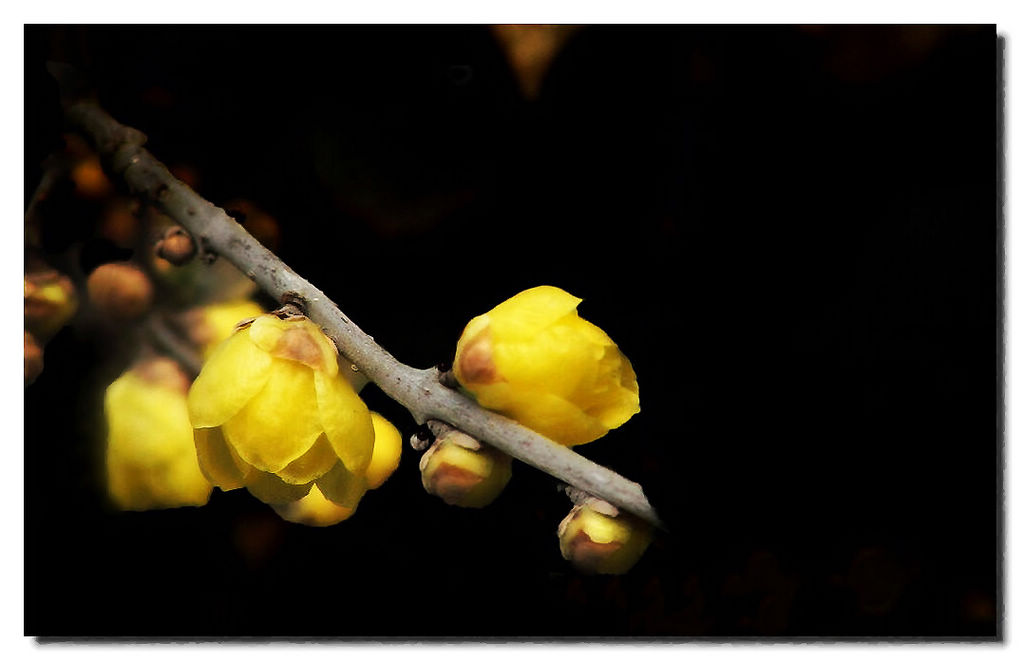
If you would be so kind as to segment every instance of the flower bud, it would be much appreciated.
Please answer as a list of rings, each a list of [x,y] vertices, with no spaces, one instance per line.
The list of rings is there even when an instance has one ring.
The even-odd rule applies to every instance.
[[[113,192],[113,186],[103,170],[99,158],[93,154],[75,163],[71,170],[70,177],[74,184],[76,193],[85,198],[92,200],[104,198]]]
[[[149,310],[153,297],[153,286],[150,280],[139,268],[127,263],[107,263],[97,267],[87,278],[87,288],[90,300],[98,310],[112,318],[123,320],[137,318]]]
[[[25,274],[24,279],[24,288],[25,326],[38,337],[45,340],[53,335],[71,319],[77,309],[78,300],[73,284],[68,277],[54,270],[44,270]]]
[[[139,234],[140,229],[139,210],[140,206],[138,200],[124,197],[116,197],[106,205],[99,222],[98,233],[120,247],[130,248],[134,245]]]
[[[104,400],[108,431],[106,462],[109,494],[118,507],[125,510],[143,510],[202,505],[207,503],[212,487],[201,472],[198,464],[186,402],[188,378],[176,363],[166,358],[158,358],[140,363],[113,382],[107,389]]]
[[[558,532],[561,554],[567,560],[571,561],[576,568],[586,573],[619,575],[628,572],[641,557],[651,541],[651,526],[629,514],[621,513],[614,507],[600,500],[591,500],[574,507],[558,527]]]
[[[511,479],[511,458],[493,447],[484,445],[461,432],[452,430],[440,436],[421,458],[419,464],[423,485],[427,492],[437,496],[450,505],[479,508],[491,504]]]
[[[191,236],[183,227],[175,225],[166,230],[156,246],[156,255],[174,265],[178,266],[188,263],[196,254],[196,246]]]
[[[603,330],[577,316],[576,308],[582,300],[556,287],[540,286],[522,292],[468,323],[458,343],[453,369],[458,382],[473,395],[481,406],[501,413],[563,445],[571,446],[594,441],[624,423],[639,411],[638,384],[630,362]]]
[[[24,333],[24,372],[25,386],[27,386],[35,381],[43,369],[43,350],[30,332],[26,330]]]

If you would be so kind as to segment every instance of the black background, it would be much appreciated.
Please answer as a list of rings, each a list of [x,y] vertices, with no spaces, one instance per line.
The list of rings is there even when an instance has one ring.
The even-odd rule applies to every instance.
[[[25,630],[30,636],[423,636],[525,638],[620,636],[994,636],[997,632],[999,390],[996,35],[993,26],[923,28],[592,26],[576,31],[554,61],[537,100],[527,101],[488,27],[27,27],[26,31],[26,195],[36,187],[43,157],[62,144],[59,99],[43,65],[48,58],[74,62],[91,76],[101,102],[118,120],[147,132],[149,149],[166,164],[187,163],[201,173],[200,194],[216,203],[238,196],[253,200],[281,220],[281,258],[328,293],[344,311],[402,361],[419,367],[449,360],[466,321],[526,287],[551,283],[585,299],[580,314],[604,328],[633,362],[641,388],[641,414],[580,452],[639,482],[670,528],[626,577],[583,577],[559,556],[554,529],[571,506],[551,478],[521,464],[498,502],[482,511],[449,508],[420,487],[416,452],[406,447],[400,470],[345,523],[322,530],[285,523],[244,491],[214,493],[207,507],[118,514],[106,503],[102,470],[102,388],[124,368],[110,342],[69,326],[47,345],[45,373],[26,392]],[[94,241],[87,219],[50,220],[45,247],[56,256]],[[412,418],[371,386],[364,398],[409,435]]]

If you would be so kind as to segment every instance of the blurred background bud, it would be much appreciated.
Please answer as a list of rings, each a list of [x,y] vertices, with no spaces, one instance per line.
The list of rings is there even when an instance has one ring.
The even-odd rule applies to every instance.
[[[25,387],[35,381],[43,369],[43,350],[30,332],[26,330],[24,333],[24,373]]]
[[[104,401],[108,432],[106,463],[109,495],[121,510],[143,510],[202,505],[208,501],[212,486],[200,472],[186,402],[188,378],[179,366],[170,359],[156,358],[139,363],[116,380],[107,388]]]
[[[105,198],[113,193],[113,185],[104,172],[98,157],[93,154],[84,158],[73,165],[69,173],[77,194],[86,199],[97,200]]]
[[[155,249],[156,255],[174,265],[179,266],[186,264],[196,256],[196,245],[190,234],[180,226],[176,225],[167,229],[157,244]]]
[[[25,327],[39,339],[44,341],[53,335],[68,322],[77,310],[78,301],[74,286],[68,277],[52,269],[25,273],[24,280],[24,305]]]
[[[495,448],[485,445],[458,431],[451,431],[441,435],[420,459],[421,480],[428,493],[438,496],[449,505],[478,508],[489,505],[500,494],[511,478],[511,458]]]
[[[117,196],[111,199],[105,206],[98,223],[98,233],[121,248],[129,248],[135,245],[140,233],[139,202],[135,199]]]
[[[634,566],[651,542],[651,526],[625,512],[615,516],[599,512],[594,504],[581,504],[574,507],[557,528],[561,553],[564,559],[571,561],[576,568],[586,573],[601,574],[624,574]],[[616,513],[613,506],[608,513]]]
[[[123,320],[137,318],[144,314],[151,306],[154,292],[152,282],[140,268],[128,263],[107,263],[97,267],[87,278],[87,288],[90,300],[100,312],[112,318]]]
[[[280,247],[281,234],[278,220],[251,201],[244,199],[235,199],[229,201],[222,206],[228,215],[232,217],[262,244],[269,249],[276,252]]]
[[[534,99],[539,95],[544,78],[555,57],[575,30],[577,26],[553,25],[493,25],[491,30],[505,53],[506,58],[517,78],[523,93],[528,99]]]
[[[230,336],[239,322],[254,318],[264,313],[263,309],[253,301],[243,299],[217,303],[187,311],[183,316],[189,339],[199,347],[204,360],[209,357],[215,347]]]

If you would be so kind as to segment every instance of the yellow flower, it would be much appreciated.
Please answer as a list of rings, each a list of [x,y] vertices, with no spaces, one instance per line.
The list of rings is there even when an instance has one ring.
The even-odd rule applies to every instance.
[[[200,466],[210,481],[225,491],[243,487],[265,503],[276,504],[296,501],[307,495],[315,483],[328,500],[353,508],[365,491],[364,483],[374,450],[374,424],[368,409],[339,371],[337,350],[316,325],[302,315],[281,319],[269,313],[238,329],[211,354],[188,394],[188,404]]]
[[[500,493],[511,479],[511,458],[497,449],[485,445],[459,431],[450,431],[437,439],[420,460],[421,480],[427,492],[437,496],[450,505],[479,508],[489,505]]]
[[[459,383],[474,396],[481,406],[501,413],[563,445],[572,446],[592,441],[624,423],[639,411],[638,385],[631,364],[609,337],[599,328],[578,316],[576,308],[582,300],[556,287],[540,286],[522,292],[468,323],[457,345],[454,372]]]
[[[187,313],[190,337],[200,348],[203,359],[208,359],[219,344],[232,335],[236,325],[243,320],[254,318],[263,314],[262,308],[254,302],[242,299],[212,304]]]
[[[623,574],[632,568],[644,553],[651,541],[651,526],[628,514],[611,515],[599,512],[593,505],[576,505],[559,525],[558,534],[562,556],[583,572],[601,574]],[[616,513],[612,506],[608,511]]]
[[[295,502],[271,505],[275,511],[285,520],[299,524],[317,527],[331,526],[347,519],[355,513],[359,500],[350,506],[343,506],[327,499],[315,484],[306,496]],[[397,468],[401,454],[402,440],[399,431],[378,413],[371,412],[375,434],[375,440],[372,458],[362,479],[363,487],[360,497],[369,489],[378,488]]]
[[[116,505],[124,510],[143,510],[185,506],[201,506],[207,502],[212,488],[198,466],[186,402],[187,378],[173,361],[161,358],[142,363],[121,376],[108,387],[105,394],[105,413],[108,424],[108,442],[106,452],[106,463],[109,493]]]

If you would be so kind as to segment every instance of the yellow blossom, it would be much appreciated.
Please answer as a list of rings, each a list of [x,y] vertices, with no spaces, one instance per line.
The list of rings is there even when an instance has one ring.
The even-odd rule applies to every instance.
[[[185,506],[200,506],[207,502],[212,488],[198,466],[186,402],[187,378],[173,361],[161,358],[139,364],[113,382],[105,392],[105,411],[108,428],[106,463],[109,493],[116,505],[124,510],[143,510]]]
[[[628,514],[619,514],[614,507],[606,508],[607,513],[600,512],[593,504],[576,505],[558,527],[561,555],[583,572],[601,574],[623,574],[632,568],[644,553],[651,541],[651,526]]]
[[[315,484],[306,496],[294,502],[272,505],[275,511],[285,520],[299,524],[317,527],[331,526],[347,519],[355,513],[359,500],[349,506],[343,506],[327,499]],[[369,489],[378,488],[391,474],[397,468],[400,458],[402,442],[400,434],[397,429],[379,414],[371,412],[375,434],[375,441],[371,461],[362,480],[362,491],[356,490],[361,496]]]
[[[331,502],[353,508],[365,490],[365,477],[374,451],[374,425],[369,411],[340,371],[335,346],[314,323],[303,316],[280,317],[268,313],[237,329],[210,356],[188,394],[188,404],[200,466],[210,481],[225,491],[243,487],[269,505],[296,501],[306,496],[315,484]]]
[[[437,439],[420,460],[421,480],[428,493],[438,496],[447,504],[465,507],[480,508],[491,504],[511,479],[511,458],[497,449],[485,445],[459,431],[450,431]]]
[[[604,331],[578,316],[576,309],[582,300],[556,287],[540,286],[522,292],[469,322],[458,342],[454,367],[456,379],[483,407],[497,411],[568,447],[592,441],[624,423],[639,411],[638,384],[631,364]]]

